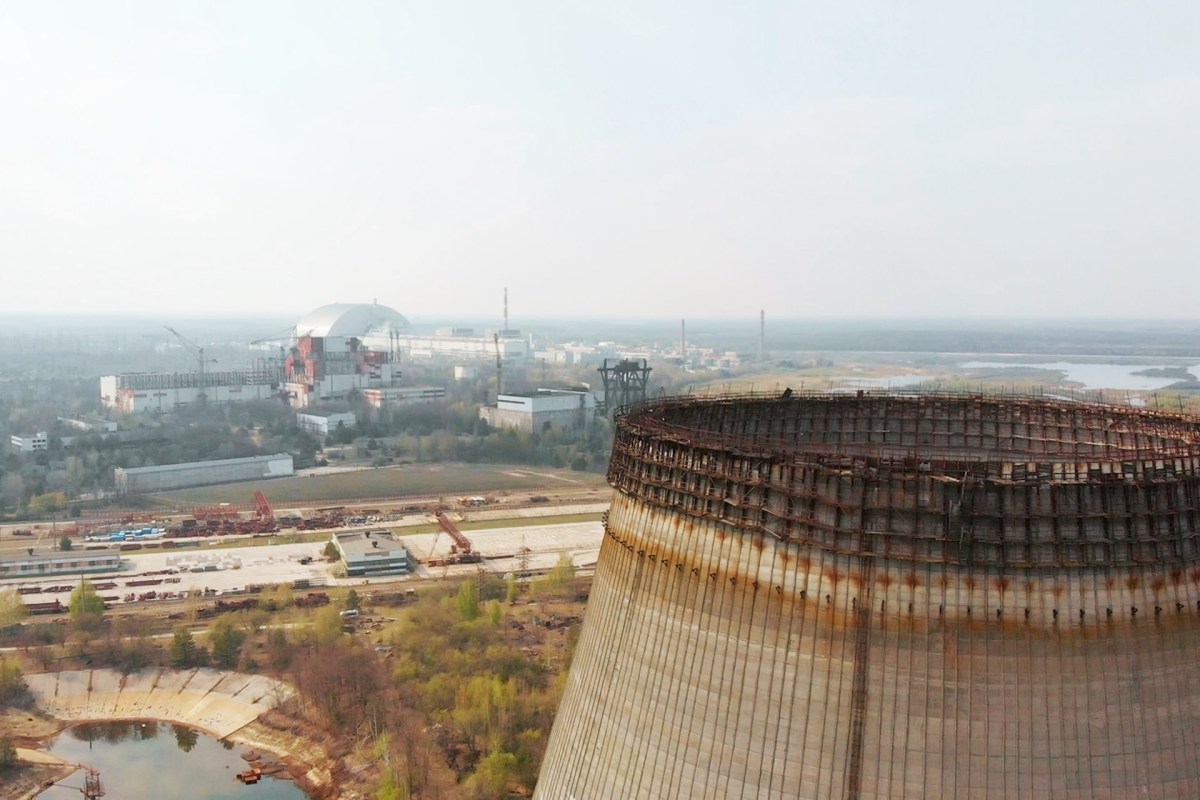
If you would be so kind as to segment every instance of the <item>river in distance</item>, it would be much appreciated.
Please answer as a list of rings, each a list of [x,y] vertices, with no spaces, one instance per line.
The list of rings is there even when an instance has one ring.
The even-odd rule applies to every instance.
[[[249,766],[240,756],[247,748],[222,742],[193,729],[168,723],[119,721],[83,724],[67,729],[51,743],[50,752],[68,761],[96,769],[106,797],[128,800],[306,800],[307,795],[290,781],[264,776],[257,785],[247,786],[237,781],[236,774]],[[40,800],[78,800],[84,785],[84,774],[81,770],[38,796]]]

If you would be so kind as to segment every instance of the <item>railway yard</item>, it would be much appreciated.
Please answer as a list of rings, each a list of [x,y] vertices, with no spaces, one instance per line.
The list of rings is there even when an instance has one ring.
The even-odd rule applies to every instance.
[[[460,548],[452,537],[443,533],[434,507],[406,504],[364,509],[349,505],[330,508],[288,510],[306,520],[323,519],[328,526],[281,524],[263,498],[250,511],[228,511],[217,526],[188,524],[205,514],[105,521],[85,529],[44,524],[0,527],[0,559],[57,552],[63,535],[86,552],[120,553],[120,570],[87,575],[110,609],[129,611],[198,595],[215,605],[233,602],[232,596],[254,593],[264,586],[287,584],[298,590],[343,586],[410,584],[476,574],[480,569],[498,576],[545,572],[566,554],[583,573],[594,566],[602,535],[601,515],[608,507],[607,498],[594,489],[505,498],[502,503],[467,496],[444,513],[451,528],[461,528],[480,558],[459,560]],[[387,529],[410,552],[411,573],[392,576],[339,577],[338,565],[325,559],[324,548],[336,532]],[[0,578],[0,587],[16,587],[32,613],[65,614],[67,601],[79,577],[61,574],[37,578]],[[154,530],[153,538],[128,536],[100,542],[109,530]]]

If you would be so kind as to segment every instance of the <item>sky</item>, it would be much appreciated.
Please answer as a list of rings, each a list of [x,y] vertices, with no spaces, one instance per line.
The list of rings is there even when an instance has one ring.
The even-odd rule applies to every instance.
[[[327,302],[380,302],[412,318],[501,318],[506,287],[513,328],[524,318],[790,318],[867,316],[1195,318],[1200,290],[1200,5],[1194,2],[752,2],[301,2],[11,2],[0,11],[0,312],[150,314],[302,313]]]

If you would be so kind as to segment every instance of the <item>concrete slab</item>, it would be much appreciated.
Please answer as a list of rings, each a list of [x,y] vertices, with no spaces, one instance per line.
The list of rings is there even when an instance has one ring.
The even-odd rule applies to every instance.
[[[123,681],[121,674],[107,670],[35,674],[27,676],[27,684],[39,707],[47,713],[65,721],[125,719],[155,719],[187,725],[224,738],[294,694],[290,686],[264,677],[205,669],[191,672],[149,671],[132,676]]]

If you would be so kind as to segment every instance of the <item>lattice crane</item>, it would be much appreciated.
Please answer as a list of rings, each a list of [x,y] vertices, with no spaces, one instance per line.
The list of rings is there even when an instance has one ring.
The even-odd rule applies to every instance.
[[[216,359],[206,359],[204,348],[181,334],[169,325],[163,327],[174,335],[197,360],[199,376],[198,384],[199,390],[198,401],[202,406],[206,400],[205,388],[206,384],[206,365],[212,363],[216,363]]]

